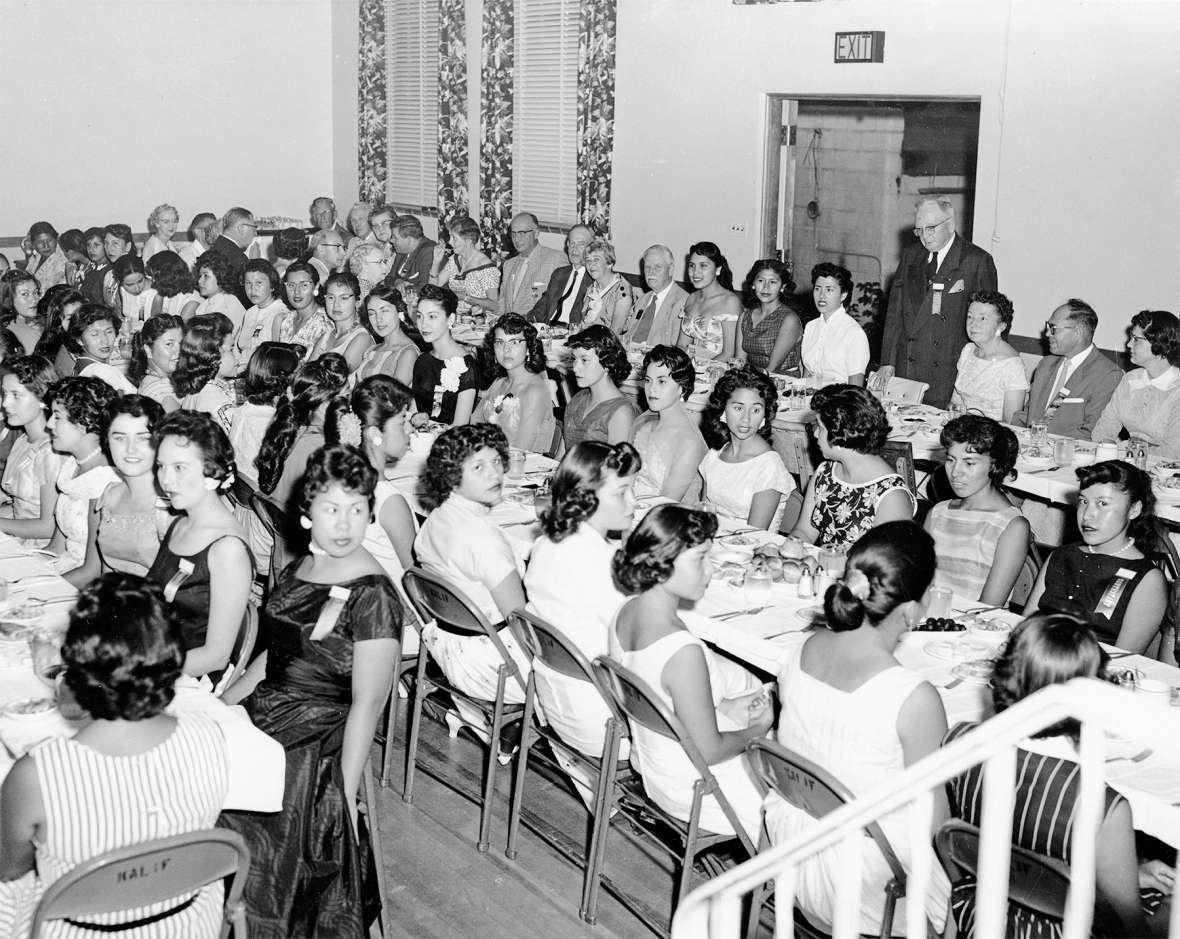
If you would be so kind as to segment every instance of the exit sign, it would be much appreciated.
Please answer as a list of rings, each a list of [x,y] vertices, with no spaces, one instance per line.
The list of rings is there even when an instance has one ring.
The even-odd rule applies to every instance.
[[[869,62],[880,63],[884,61],[884,49],[885,31],[860,31],[856,32],[836,32],[835,37],[834,63],[864,63]]]

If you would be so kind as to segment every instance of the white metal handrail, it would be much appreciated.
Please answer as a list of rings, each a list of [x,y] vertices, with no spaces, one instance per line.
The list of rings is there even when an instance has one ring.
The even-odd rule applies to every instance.
[[[1113,684],[1092,679],[1075,679],[1067,684],[1051,686],[1018,703],[874,789],[819,820],[803,834],[766,850],[743,864],[701,885],[682,902],[673,919],[672,939],[736,939],[740,936],[742,900],[770,880],[776,888],[776,939],[793,937],[794,873],[801,863],[829,848],[840,845],[842,870],[833,925],[833,939],[851,939],[859,934],[860,853],[864,845],[863,826],[909,805],[909,832],[914,846],[930,841],[935,789],[975,766],[985,763],[975,927],[977,939],[1001,939],[1005,931],[1017,743],[1065,718],[1076,718],[1082,726],[1079,750],[1080,781],[1072,844],[1071,882],[1062,939],[1080,939],[1089,935],[1095,896],[1096,840],[1103,813],[1107,730],[1164,751],[1175,751],[1180,737],[1180,709],[1166,709]],[[906,934],[909,939],[925,939],[928,933],[924,902],[931,882],[930,852],[915,850],[907,887]],[[1172,903],[1169,934],[1180,937],[1180,904]]]

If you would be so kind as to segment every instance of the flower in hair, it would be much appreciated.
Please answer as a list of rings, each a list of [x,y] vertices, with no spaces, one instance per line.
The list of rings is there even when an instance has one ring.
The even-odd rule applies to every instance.
[[[353,412],[348,411],[339,418],[338,425],[338,432],[340,443],[358,447],[362,444],[362,429],[360,420]]]
[[[862,601],[866,599],[869,595],[871,590],[871,586],[867,577],[859,568],[853,568],[846,571],[842,581],[845,586],[853,596]]]

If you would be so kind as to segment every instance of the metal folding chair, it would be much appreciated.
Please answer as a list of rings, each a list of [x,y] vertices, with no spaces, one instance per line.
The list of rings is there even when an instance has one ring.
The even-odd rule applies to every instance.
[[[259,609],[252,603],[248,602],[234,647],[230,657],[230,666],[219,681],[215,694],[219,697],[240,678],[250,663],[257,640],[259,628]]]
[[[524,705],[508,705],[504,696],[509,681],[515,682],[524,694],[527,684],[516,663],[509,654],[496,630],[483,615],[462,593],[443,578],[416,567],[403,576],[403,588],[424,624],[433,620],[439,629],[462,636],[487,638],[500,655],[501,663],[497,670],[497,691],[494,700],[488,701],[471,696],[443,678],[429,675],[426,668],[429,652],[424,640],[418,658],[410,723],[403,798],[406,803],[412,803],[414,777],[417,766],[417,751],[424,700],[433,689],[440,689],[478,709],[489,725],[488,756],[484,772],[478,850],[485,853],[489,848],[493,798],[500,755],[500,736],[504,727],[523,720]],[[437,775],[439,781],[466,796],[470,794],[442,775]]]
[[[243,838],[233,831],[208,828],[108,851],[75,867],[49,886],[38,903],[29,935],[38,938],[47,922],[65,919],[86,921],[90,918],[174,900],[186,908],[186,898],[214,881],[232,877],[225,899],[220,939],[227,939],[232,926],[235,939],[246,939],[246,914],[242,895],[251,855]]]

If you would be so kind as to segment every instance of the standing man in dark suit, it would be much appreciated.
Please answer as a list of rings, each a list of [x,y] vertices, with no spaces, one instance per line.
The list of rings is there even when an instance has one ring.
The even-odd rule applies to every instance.
[[[251,211],[241,207],[233,207],[224,214],[221,221],[221,234],[208,250],[218,254],[229,262],[232,271],[233,291],[245,308],[249,308],[253,304],[246,296],[242,282],[243,272],[249,258],[245,250],[255,239],[258,229]]]
[[[1027,409],[1014,415],[1013,424],[1024,426],[1043,421],[1051,433],[1089,440],[1093,428],[1124,374],[1118,365],[1095,347],[1092,340],[1099,318],[1091,306],[1083,300],[1069,299],[1055,310],[1045,327],[1050,353],[1039,362],[1032,375]]]
[[[572,227],[567,233],[565,247],[569,265],[557,268],[553,273],[543,294],[526,317],[530,321],[556,325],[566,325],[575,330],[584,318],[584,301],[591,279],[586,272],[584,261],[586,248],[594,238],[594,234],[587,226],[579,224]]]
[[[882,344],[881,365],[893,365],[896,376],[926,382],[930,385],[925,402],[945,409],[953,390],[959,354],[966,341],[966,313],[970,297],[977,291],[997,291],[997,272],[991,255],[956,234],[953,205],[946,198],[925,198],[917,204],[915,235],[921,243],[906,247],[891,285]]]

